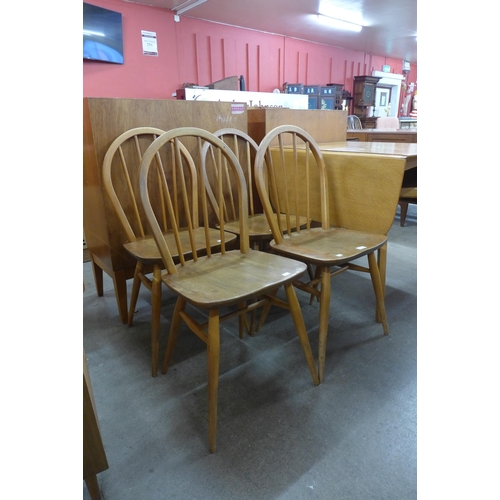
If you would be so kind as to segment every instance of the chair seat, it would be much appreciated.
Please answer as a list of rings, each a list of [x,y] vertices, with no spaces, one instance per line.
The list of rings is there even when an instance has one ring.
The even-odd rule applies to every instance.
[[[345,264],[354,258],[358,258],[373,252],[384,245],[387,240],[386,236],[367,233],[339,228],[332,228],[325,230],[318,227],[284,236],[283,243],[277,244],[273,241],[269,244],[273,250],[281,255],[290,257],[324,266]],[[336,251],[336,255],[332,255],[332,248]]]
[[[251,250],[243,255],[238,249],[221,254],[216,254],[209,257],[202,257],[194,261],[188,261],[182,268],[182,273],[172,274],[163,273],[162,278],[163,282],[173,291],[190,303],[204,309],[210,309],[242,303],[276,289],[280,286],[291,283],[303,274],[308,267],[300,262],[264,252]]]
[[[248,217],[248,228],[250,237],[255,236],[263,237],[268,235],[270,240],[272,237],[272,232],[269,226],[269,223],[265,214],[256,214]],[[231,222],[227,222],[224,227],[225,230],[237,234],[239,233],[239,221],[233,221]],[[307,221],[306,217],[300,217],[299,219],[301,227],[305,226]],[[283,226],[286,227],[286,215],[281,215]],[[293,223],[295,223],[294,219]]]
[[[135,258],[146,265],[161,264],[162,260],[156,242],[152,236],[148,236],[137,240],[133,242],[124,243],[124,248]],[[196,249],[205,252],[206,247],[205,236],[205,229],[201,227],[193,230]],[[217,244],[220,243],[220,231],[216,229],[209,229],[210,239],[210,244],[212,248],[217,247]],[[180,231],[180,239],[184,248],[190,248],[189,243],[189,234],[187,230]],[[168,245],[173,248],[176,248],[175,241],[173,233],[164,233]],[[233,241],[237,238],[234,234],[226,232],[225,237],[227,243]],[[185,258],[191,258],[191,252],[185,254]]]

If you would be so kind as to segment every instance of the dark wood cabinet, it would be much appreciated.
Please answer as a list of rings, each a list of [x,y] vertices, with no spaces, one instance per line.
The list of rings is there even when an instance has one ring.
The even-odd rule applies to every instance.
[[[353,114],[360,118],[364,128],[374,128],[375,117],[367,117],[367,108],[375,105],[376,86],[380,79],[380,77],[375,77],[366,75],[354,77],[353,109]]]

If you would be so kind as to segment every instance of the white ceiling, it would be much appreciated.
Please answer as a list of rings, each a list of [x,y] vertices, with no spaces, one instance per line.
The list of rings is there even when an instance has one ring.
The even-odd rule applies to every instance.
[[[334,6],[362,16],[364,27],[360,33],[335,30],[319,23],[317,19],[320,0],[210,0],[192,9],[181,16],[191,17],[293,37],[343,48],[417,63],[417,0],[323,0]],[[186,0],[129,0],[136,3],[171,9],[181,4]]]

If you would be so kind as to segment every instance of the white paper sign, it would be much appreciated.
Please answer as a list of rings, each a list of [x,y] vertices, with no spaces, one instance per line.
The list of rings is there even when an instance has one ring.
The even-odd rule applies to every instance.
[[[141,30],[142,40],[143,54],[150,56],[158,56],[156,32],[142,31]]]

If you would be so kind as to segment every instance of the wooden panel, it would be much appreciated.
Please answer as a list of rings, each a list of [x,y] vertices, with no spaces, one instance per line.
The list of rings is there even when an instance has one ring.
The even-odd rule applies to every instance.
[[[252,108],[248,110],[248,134],[259,144],[263,138],[269,131],[278,126],[286,124],[299,126],[312,135],[316,142],[329,142],[346,141],[347,111],[323,110],[294,110],[281,108],[273,109],[256,109]]]

